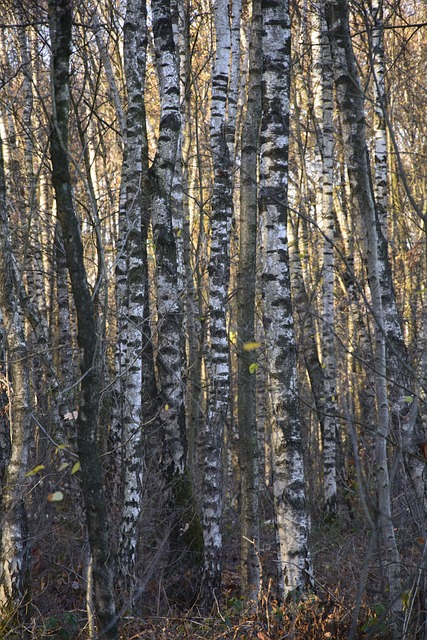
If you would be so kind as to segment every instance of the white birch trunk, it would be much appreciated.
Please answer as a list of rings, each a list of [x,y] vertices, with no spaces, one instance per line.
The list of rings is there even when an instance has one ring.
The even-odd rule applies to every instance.
[[[181,120],[180,115],[180,97],[178,67],[172,28],[169,2],[155,0],[152,5],[153,30],[161,99],[160,127],[156,154],[151,171],[151,201],[153,225],[153,237],[156,250],[157,321],[158,348],[158,369],[161,397],[160,417],[164,433],[163,452],[165,469],[170,480],[183,474],[186,466],[186,446],[184,404],[184,391],[182,378],[183,364],[182,304],[178,283],[177,249],[173,226],[172,211],[172,190],[178,151]]]
[[[222,454],[224,431],[229,403],[229,386],[230,382],[227,328],[227,301],[229,277],[229,237],[232,212],[231,168],[226,135],[227,117],[226,119],[230,69],[231,39],[228,0],[219,0],[214,7],[215,33],[215,59],[212,82],[210,136],[214,177],[212,199],[210,257],[209,266],[209,321],[207,365],[209,380],[209,392],[204,444],[205,460],[203,498],[204,563],[204,599],[212,598],[212,594],[219,589],[221,576],[222,530],[222,495],[223,491]]]
[[[12,264],[14,259],[10,245],[2,142],[0,139],[0,253],[2,257],[0,264],[0,311],[3,323],[11,369],[11,384],[9,388],[11,445],[4,480],[1,504],[2,528],[0,540],[0,609],[12,617],[16,613],[21,616],[26,604],[25,566],[26,548],[24,492],[26,467],[29,453],[30,439],[30,399],[27,345],[25,339],[22,316],[14,286],[14,277]]]
[[[165,483],[163,499],[164,512],[169,519],[169,562],[171,566],[167,591],[169,597],[186,597],[197,590],[198,576],[191,571],[200,569],[201,532],[187,466],[187,441],[184,397],[185,383],[183,378],[184,364],[184,349],[182,283],[178,269],[178,253],[175,232],[173,197],[173,183],[178,160],[181,125],[179,78],[169,0],[153,0],[151,6],[156,62],[160,88],[161,106],[159,133],[154,161],[149,171],[149,183],[156,265],[155,270],[157,300],[157,369],[159,385],[159,416],[162,441],[162,469]],[[185,584],[184,579],[186,572],[193,577]]]
[[[25,25],[25,20],[20,1],[14,1],[14,11],[19,26],[17,30],[24,96],[22,118],[25,166],[26,197],[25,202],[26,222],[28,233],[24,250],[25,268],[29,294],[36,303],[39,310],[43,312],[45,308],[44,284],[42,275],[43,271],[42,266],[39,229],[39,223],[37,203],[36,176],[34,168],[34,138],[32,120],[34,105],[33,88],[34,78]],[[42,380],[36,382],[42,385]],[[40,388],[36,391],[40,392]]]
[[[392,423],[403,446],[405,466],[423,511],[427,514],[427,486],[424,461],[419,459],[418,442],[427,440],[427,430],[424,403],[421,403],[421,415],[418,417],[418,407],[413,403],[415,386],[411,371],[407,369],[408,355],[403,335],[401,318],[397,306],[388,251],[388,239],[387,222],[389,205],[388,198],[388,156],[386,123],[387,109],[387,99],[385,81],[383,2],[375,0],[372,5],[371,13],[373,21],[372,38],[372,55],[373,87],[375,100],[374,107],[374,129],[375,135],[374,190],[377,219],[379,264],[385,327],[387,343],[387,370]],[[424,312],[422,333],[425,337],[426,325]],[[422,356],[425,360],[425,349]]]
[[[233,159],[236,153],[235,149],[237,120],[239,101],[240,78],[241,66],[240,62],[241,58],[240,36],[241,28],[242,0],[230,0],[230,40],[231,52],[228,89],[227,108],[226,137],[227,141],[229,158]]]
[[[145,2],[141,0],[127,0],[124,26],[124,66],[127,90],[127,110],[125,118],[125,153],[122,175],[122,217],[125,221],[126,237],[120,249],[126,256],[126,298],[119,301],[121,314],[125,313],[125,335],[118,335],[118,341],[125,341],[118,353],[126,353],[125,368],[117,373],[121,376],[122,394],[120,398],[122,427],[121,438],[123,469],[123,504],[121,517],[118,559],[121,586],[123,590],[122,597],[129,593],[131,600],[136,578],[135,571],[139,522],[141,515],[143,468],[143,427],[142,423],[143,359],[145,341],[150,339],[145,320],[147,314],[144,306],[147,296],[146,250],[147,206],[144,182],[148,167],[145,121],[145,79],[147,32]]]
[[[334,304],[334,273],[335,269],[334,248],[335,225],[334,220],[333,189],[333,164],[334,160],[333,151],[334,146],[333,131],[333,76],[332,61],[329,42],[327,37],[325,20],[322,14],[320,20],[321,71],[322,135],[322,214],[320,224],[323,234],[324,241],[323,260],[323,314],[322,337],[322,360],[324,380],[324,423],[323,446],[324,468],[324,497],[325,507],[328,514],[335,515],[337,508],[337,452],[338,434],[336,376],[337,372],[334,339],[334,325],[335,321]]]
[[[288,1],[263,2],[264,29],[263,34],[263,116],[261,128],[260,200],[263,219],[263,311],[269,372],[272,413],[273,480],[280,576],[280,590],[283,596],[291,591],[304,590],[311,585],[311,564],[308,544],[309,522],[305,499],[305,482],[297,383],[296,356],[290,283],[287,229],[287,197],[288,175],[290,46],[290,24]]]
[[[387,181],[388,168],[387,163],[387,141],[386,124],[384,113],[386,107],[384,47],[383,38],[384,29],[383,20],[383,0],[373,0],[371,11],[374,24],[372,31],[373,75],[373,87],[375,100],[374,105],[375,160],[374,165],[374,191],[377,214],[381,230],[385,238],[388,238],[387,227],[387,212],[388,208]]]
[[[54,237],[54,266],[56,290],[56,299],[58,330],[58,342],[61,347],[61,358],[58,369],[62,391],[59,400],[59,408],[62,419],[68,411],[74,411],[74,404],[72,391],[74,382],[78,377],[74,364],[72,342],[71,333],[72,335],[70,316],[70,304],[68,286],[68,277],[65,252],[60,225],[58,221],[55,226]],[[72,436],[71,441],[76,440]]]

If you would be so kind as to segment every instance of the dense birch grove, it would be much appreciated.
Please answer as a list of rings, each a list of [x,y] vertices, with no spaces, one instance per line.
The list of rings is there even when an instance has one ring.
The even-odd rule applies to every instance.
[[[358,638],[427,639],[427,218],[426,139],[427,3],[423,0],[104,0],[0,0],[0,638],[262,638]]]

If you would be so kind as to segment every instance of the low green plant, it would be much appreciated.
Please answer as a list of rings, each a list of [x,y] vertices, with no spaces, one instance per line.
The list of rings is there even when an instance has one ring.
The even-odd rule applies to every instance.
[[[78,631],[78,617],[72,612],[64,612],[63,614],[56,616],[52,616],[45,620],[43,632],[41,636],[41,640],[73,640],[76,638]]]

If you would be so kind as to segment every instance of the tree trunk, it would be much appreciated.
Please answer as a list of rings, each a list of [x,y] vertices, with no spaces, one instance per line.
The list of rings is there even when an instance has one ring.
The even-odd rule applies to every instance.
[[[213,594],[219,590],[221,578],[223,483],[222,454],[225,423],[229,406],[229,389],[230,381],[227,327],[227,302],[229,278],[229,234],[231,226],[232,202],[231,168],[226,135],[226,111],[229,82],[231,45],[228,0],[221,0],[215,4],[214,11],[216,41],[215,60],[212,82],[212,94],[210,130],[213,170],[213,180],[209,274],[209,351],[206,358],[209,381],[208,405],[206,418],[204,447],[205,457],[203,500],[204,562],[203,594],[206,606],[213,603]]]
[[[323,232],[324,243],[323,256],[323,309],[322,342],[322,364],[324,372],[324,422],[323,445],[324,469],[324,501],[326,512],[332,516],[336,514],[337,506],[337,455],[338,433],[336,376],[335,335],[334,284],[335,261],[334,256],[334,242],[335,232],[333,194],[333,146],[333,74],[331,54],[324,16],[320,14],[321,93],[322,115],[321,129],[322,153],[322,215],[320,227]]]
[[[148,306],[148,273],[147,258],[148,204],[146,185],[148,166],[148,150],[145,121],[145,83],[147,32],[145,1],[137,0],[128,0],[124,24],[124,65],[127,90],[127,110],[125,120],[125,139],[122,184],[121,218],[126,221],[121,249],[126,259],[126,284],[124,288],[124,298],[118,299],[121,317],[125,316],[125,330],[117,336],[122,345],[119,352],[126,353],[125,368],[117,373],[121,376],[122,394],[118,400],[121,404],[122,426],[121,440],[122,448],[124,493],[121,520],[118,560],[119,568],[119,582],[122,588],[122,599],[130,590],[131,600],[136,578],[135,569],[139,522],[141,515],[142,496],[143,442],[144,437],[143,418],[148,422],[153,415],[149,408],[156,399],[143,405],[144,372],[151,366],[151,380],[154,376]]]
[[[257,602],[260,593],[259,528],[259,486],[256,399],[256,374],[257,366],[256,349],[251,349],[251,343],[256,346],[255,333],[256,251],[258,211],[258,151],[261,114],[261,84],[262,68],[261,45],[262,17],[260,0],[254,0],[252,4],[252,22],[250,43],[248,97],[242,132],[241,148],[240,231],[238,272],[237,277],[237,311],[238,409],[239,453],[241,492],[241,568],[242,590],[248,601]]]
[[[30,444],[30,395],[27,347],[23,328],[22,315],[14,285],[13,263],[14,259],[10,246],[2,140],[0,140],[0,256],[0,307],[10,366],[10,383],[8,387],[10,409],[9,413],[11,438],[10,448],[2,441],[2,453],[8,453],[8,459],[0,462],[6,465],[3,481],[0,516],[2,524],[0,554],[1,569],[0,578],[0,608],[5,615],[12,617],[16,614],[23,619],[28,601],[28,586],[25,582],[26,570],[26,514],[24,501],[25,491],[25,476]]]
[[[338,0],[325,3],[333,59],[336,94],[344,141],[344,150],[350,187],[351,204],[359,217],[365,253],[375,326],[375,374],[377,409],[376,459],[378,524],[382,548],[384,552],[390,603],[395,625],[395,638],[400,637],[402,608],[400,570],[400,560],[396,542],[391,510],[391,489],[388,462],[387,442],[390,428],[390,418],[387,388],[386,329],[383,307],[381,272],[378,251],[378,234],[374,203],[371,188],[366,141],[366,131],[364,115],[364,97],[359,78],[350,36],[347,0]]]
[[[49,20],[52,44],[53,104],[51,143],[52,177],[56,197],[58,218],[61,224],[68,268],[77,315],[78,341],[80,352],[80,370],[81,374],[80,397],[77,425],[78,454],[81,466],[82,493],[84,498],[88,533],[93,565],[93,580],[95,595],[95,604],[100,636],[113,639],[118,638],[117,617],[114,599],[108,528],[102,471],[99,457],[97,436],[99,403],[99,368],[98,355],[99,349],[93,302],[89,288],[84,263],[83,247],[77,217],[74,210],[69,167],[68,144],[68,127],[70,98],[69,75],[69,62],[71,50],[72,6],[68,0],[49,1]]]
[[[159,415],[162,437],[162,468],[166,485],[164,493],[166,511],[170,521],[167,525],[171,532],[169,540],[170,545],[169,566],[176,578],[170,581],[168,595],[173,598],[193,598],[198,582],[192,577],[185,585],[183,580],[186,568],[197,567],[200,563],[201,539],[200,524],[197,518],[191,483],[187,467],[187,444],[184,397],[185,384],[183,379],[184,361],[183,307],[178,268],[177,246],[173,221],[172,191],[178,151],[181,122],[178,66],[173,34],[169,0],[153,0],[152,5],[153,33],[161,100],[160,125],[155,158],[149,172],[149,184],[156,263],[157,317],[157,367],[159,386]]]
[[[287,207],[289,124],[290,56],[290,26],[288,0],[267,1],[263,1],[263,110],[261,130],[260,193],[260,205],[263,217],[262,225],[263,267],[263,316],[269,372],[272,413],[273,469],[273,482],[278,546],[279,588],[283,596],[291,591],[304,590],[312,584],[310,555],[308,546],[309,524],[305,498],[305,481],[297,382],[296,356],[290,283],[287,225]]]

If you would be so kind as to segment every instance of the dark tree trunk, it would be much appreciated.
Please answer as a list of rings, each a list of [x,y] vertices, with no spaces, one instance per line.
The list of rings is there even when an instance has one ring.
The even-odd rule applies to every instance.
[[[84,498],[89,541],[92,559],[95,608],[101,637],[116,639],[118,635],[117,617],[114,599],[108,528],[102,470],[100,462],[97,437],[99,404],[99,348],[93,302],[86,275],[83,248],[77,216],[74,210],[69,167],[68,144],[69,98],[70,94],[69,77],[69,62],[71,49],[72,3],[67,0],[49,1],[50,32],[52,41],[53,105],[51,140],[52,178],[55,191],[58,217],[61,225],[65,251],[77,316],[78,342],[80,353],[80,369],[81,377],[79,410],[77,420],[77,440],[81,471],[82,492]]]

